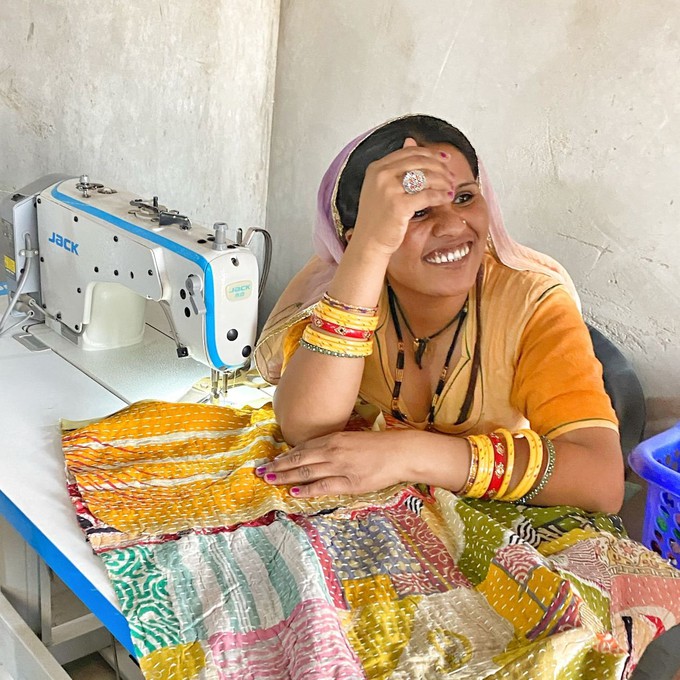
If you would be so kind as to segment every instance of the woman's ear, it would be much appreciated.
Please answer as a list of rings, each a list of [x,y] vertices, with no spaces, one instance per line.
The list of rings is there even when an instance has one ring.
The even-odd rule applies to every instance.
[[[344,237],[347,243],[350,241],[353,234],[354,228],[348,228],[344,233]]]

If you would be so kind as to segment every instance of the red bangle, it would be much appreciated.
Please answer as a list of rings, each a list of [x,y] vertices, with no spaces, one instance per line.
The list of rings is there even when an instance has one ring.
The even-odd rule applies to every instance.
[[[494,452],[494,468],[490,484],[481,499],[488,500],[493,499],[502,485],[507,469],[508,454],[506,442],[503,437],[495,433],[488,434],[488,436],[492,443]]]
[[[322,319],[314,314],[311,316],[312,325],[319,329],[335,335],[368,341],[373,337],[373,331],[356,329],[347,327]]]

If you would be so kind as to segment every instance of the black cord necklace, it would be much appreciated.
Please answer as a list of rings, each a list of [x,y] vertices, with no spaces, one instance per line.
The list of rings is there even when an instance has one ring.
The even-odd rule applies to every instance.
[[[408,331],[413,338],[413,349],[415,362],[419,369],[422,369],[422,359],[429,342],[448,330],[461,316],[467,314],[467,298],[463,307],[443,328],[428,336],[420,338],[415,335],[403,310],[396,295],[390,285],[387,283],[390,299],[394,301],[395,308],[401,316]],[[395,318],[397,314],[392,314]]]
[[[428,342],[448,328],[458,319],[458,324],[454,333],[429,410],[427,419],[428,427],[433,426],[436,408],[445,384],[451,358],[466,317],[468,304],[467,300],[461,309],[446,326],[436,333],[426,338],[415,338],[414,345],[417,365],[422,368],[420,361],[425,348]],[[405,351],[399,316],[400,311],[408,330],[415,337],[408,324],[394,292],[388,282],[387,287],[389,307],[397,338],[397,345],[398,349],[397,356],[395,382],[392,397],[392,415],[403,422],[407,419],[400,410],[398,403],[403,380],[405,360]]]

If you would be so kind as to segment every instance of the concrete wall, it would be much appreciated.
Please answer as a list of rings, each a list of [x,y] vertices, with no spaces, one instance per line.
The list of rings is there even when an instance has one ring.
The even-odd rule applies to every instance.
[[[249,0],[246,4],[223,0],[194,0],[122,3],[115,0],[100,0],[95,3],[78,0],[4,0],[0,7],[0,190],[9,191],[49,172],[86,173],[92,179],[149,197],[156,193],[166,205],[207,224],[221,220],[236,226],[250,226],[264,222],[279,11],[279,0]]]
[[[599,2],[584,0],[502,2],[498,0],[433,0],[418,3],[407,0],[284,0],[282,7],[267,223],[275,239],[274,270],[265,305],[268,310],[283,286],[311,253],[310,239],[318,181],[333,156],[350,138],[387,118],[407,112],[425,112],[445,117],[468,133],[495,180],[509,231],[520,241],[556,256],[571,272],[582,295],[586,316],[622,347],[633,362],[648,397],[649,433],[680,419],[680,310],[678,262],[680,257],[678,180],[680,176],[680,17],[674,0]]]

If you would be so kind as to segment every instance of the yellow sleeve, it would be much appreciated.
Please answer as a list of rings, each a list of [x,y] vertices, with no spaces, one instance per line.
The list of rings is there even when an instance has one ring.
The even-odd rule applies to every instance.
[[[560,285],[546,293],[522,333],[511,398],[513,403],[527,418],[535,431],[553,438],[576,429],[599,426],[618,430],[618,422],[610,400],[604,389],[601,365],[595,356],[588,330],[573,300]]]
[[[293,355],[297,350],[305,328],[310,322],[310,318],[305,318],[292,326],[287,330],[283,342],[283,351],[282,374]]]

